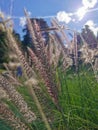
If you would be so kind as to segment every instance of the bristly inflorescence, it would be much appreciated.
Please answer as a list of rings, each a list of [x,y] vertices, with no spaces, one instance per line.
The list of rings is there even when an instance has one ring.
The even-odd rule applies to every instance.
[[[0,118],[7,121],[8,125],[9,124],[16,130],[20,129],[25,130],[31,130],[28,128],[29,127],[25,125],[20,119],[21,118],[16,117],[14,113],[9,109],[7,105],[1,102],[0,103]]]
[[[19,60],[21,64],[26,75],[28,79],[34,76],[35,76],[35,74],[32,68],[30,67],[25,58],[18,46],[17,42],[10,32],[8,30],[7,35],[7,37],[9,42],[12,43],[12,48],[15,50]]]
[[[53,79],[53,76],[52,71],[50,65],[48,61],[47,54],[45,53],[44,44],[42,38],[42,37],[39,30],[40,30],[40,29],[36,21],[36,19],[33,24],[31,22],[26,11],[25,10],[25,14],[27,19],[27,25],[29,30],[32,37],[32,41],[34,45],[35,49],[35,52],[29,48],[28,50],[31,56],[32,60],[34,63],[35,65],[36,63],[35,68],[36,66],[38,70],[39,67],[39,71],[46,85],[48,92],[52,98],[55,103],[57,103],[58,98],[57,94],[58,96],[57,88]],[[40,65],[37,65],[38,64]]]
[[[16,91],[16,90],[9,82],[6,78],[1,75],[0,76],[0,86],[4,88],[4,89],[8,94],[12,101],[16,104],[20,111],[23,115],[25,117],[26,121],[30,123],[31,122],[36,119],[36,117],[34,113],[30,110],[27,104],[24,100],[20,93]]]

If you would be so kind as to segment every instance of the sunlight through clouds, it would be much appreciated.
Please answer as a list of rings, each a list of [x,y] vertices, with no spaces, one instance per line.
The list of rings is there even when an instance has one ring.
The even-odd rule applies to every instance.
[[[98,1],[98,0],[82,0],[82,2],[85,8],[93,8],[96,4]]]
[[[98,0],[82,0],[83,7],[82,5],[82,7],[78,9],[77,14],[78,18],[79,16],[79,21],[83,19],[86,13],[89,12],[89,9],[92,8],[97,4]]]
[[[80,7],[82,8],[79,8],[77,12],[77,16],[79,17],[79,21],[83,19],[83,18],[87,12],[87,9],[84,7]]]
[[[94,8],[95,5],[97,4],[98,0],[82,0],[82,2],[83,6],[78,9],[77,12],[72,13],[68,13],[64,11],[60,11],[57,13],[57,17],[58,21],[65,22],[67,24],[72,21],[75,22],[76,20],[75,18],[73,21],[73,16],[78,16],[78,21],[81,21],[88,12],[92,12],[98,10],[98,8]]]

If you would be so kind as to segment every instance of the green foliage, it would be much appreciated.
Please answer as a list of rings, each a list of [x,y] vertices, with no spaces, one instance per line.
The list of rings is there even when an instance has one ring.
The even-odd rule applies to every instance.
[[[0,130],[11,130],[12,129],[8,124],[7,125],[5,121],[0,119]]]
[[[58,74],[60,82],[59,82],[61,86],[61,90],[59,94],[59,98],[61,110],[61,112],[58,111],[58,113],[56,110],[58,122],[58,130],[78,130],[76,129],[85,130],[97,130],[98,128],[98,102],[98,84],[96,81],[92,72],[87,70],[87,68],[85,72],[85,67],[82,67],[82,70],[77,74],[73,73],[69,71],[68,71],[66,76],[66,73],[60,72],[62,71],[58,69]]]
[[[2,63],[4,62],[8,62],[9,58],[8,60],[8,52],[6,42],[6,32],[2,32],[1,30],[0,35],[0,67],[2,67]]]

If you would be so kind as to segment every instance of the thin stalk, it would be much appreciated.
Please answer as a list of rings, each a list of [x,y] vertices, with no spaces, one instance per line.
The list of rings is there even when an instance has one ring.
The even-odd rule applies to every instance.
[[[44,122],[47,129],[48,130],[52,130],[50,126],[44,113],[40,104],[36,95],[32,86],[30,85],[28,86],[29,90],[29,91],[34,100],[39,111]]]

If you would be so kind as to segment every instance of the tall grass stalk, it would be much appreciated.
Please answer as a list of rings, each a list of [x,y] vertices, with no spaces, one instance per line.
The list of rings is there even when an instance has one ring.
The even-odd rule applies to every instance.
[[[60,117],[59,120],[60,121],[62,120],[61,124],[63,123],[63,125],[67,127],[68,130],[74,130],[78,129],[85,130],[97,130],[98,128],[98,110],[97,112],[98,104],[97,105],[98,97],[98,85],[94,77],[93,71],[91,72],[88,71],[84,69],[86,67],[83,67],[82,70],[80,70],[78,74],[73,73],[72,75],[72,69],[70,73],[68,70],[66,74],[65,74],[59,69],[58,68],[58,73],[61,86],[61,90],[59,94],[59,99],[60,105],[63,111],[64,118],[62,118],[62,116],[58,116]],[[62,130],[66,130],[64,129],[61,127]],[[66,122],[66,124],[64,124],[65,120]],[[61,115],[63,114],[58,113]]]

